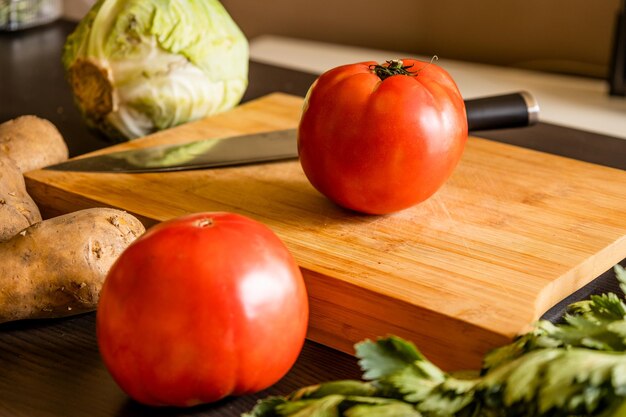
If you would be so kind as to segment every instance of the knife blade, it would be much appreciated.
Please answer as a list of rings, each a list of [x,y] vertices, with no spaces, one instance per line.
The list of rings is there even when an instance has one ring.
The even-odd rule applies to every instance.
[[[297,144],[297,129],[288,129],[221,138],[212,138],[175,145],[165,145],[121,151],[74,159],[44,168],[48,170],[88,172],[139,173],[167,172],[232,166],[294,159],[298,157]],[[469,131],[527,126],[536,123],[538,119],[539,109],[537,102],[531,94],[525,91],[508,94],[465,100]]]

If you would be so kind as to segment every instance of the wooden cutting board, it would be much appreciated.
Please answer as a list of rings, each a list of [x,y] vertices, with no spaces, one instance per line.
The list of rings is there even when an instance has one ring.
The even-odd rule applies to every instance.
[[[310,339],[353,354],[353,342],[392,333],[413,340],[426,355],[446,369],[477,368],[485,351],[507,342],[543,314],[547,309],[626,257],[626,172],[473,137],[469,139],[462,162],[446,185],[425,203],[399,213],[383,216],[360,215],[341,209],[319,194],[308,182],[297,161],[240,167],[161,174],[124,174],[78,173],[39,170],[26,174],[28,189],[47,217],[93,206],[113,206],[132,212],[148,225],[191,212],[208,211],[229,211],[247,215],[268,225],[284,240],[303,270],[311,300]],[[273,94],[219,115],[101,151],[102,152],[297,126],[303,99],[282,94]]]

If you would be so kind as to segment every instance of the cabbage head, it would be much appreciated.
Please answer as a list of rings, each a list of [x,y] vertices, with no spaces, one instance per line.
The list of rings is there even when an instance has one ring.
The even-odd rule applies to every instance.
[[[99,130],[112,139],[127,140],[194,120],[232,108],[239,103],[248,83],[248,41],[218,0],[98,0],[67,39],[64,47],[62,61],[77,104],[88,126]]]

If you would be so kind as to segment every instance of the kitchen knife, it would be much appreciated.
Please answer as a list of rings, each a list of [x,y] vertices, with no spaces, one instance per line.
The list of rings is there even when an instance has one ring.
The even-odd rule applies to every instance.
[[[166,145],[115,152],[70,160],[63,163],[44,168],[49,170],[93,172],[140,173],[178,171],[240,165],[298,158],[297,145],[297,129],[289,129],[222,138],[213,138],[175,145]],[[469,131],[527,126],[534,124],[538,119],[539,108],[533,96],[526,91],[509,94],[465,100]]]

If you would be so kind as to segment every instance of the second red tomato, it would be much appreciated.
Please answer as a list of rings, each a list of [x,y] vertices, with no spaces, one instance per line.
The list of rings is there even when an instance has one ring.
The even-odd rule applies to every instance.
[[[280,379],[293,366],[304,343],[308,319],[308,301],[304,282],[297,264],[281,240],[265,225],[243,216],[229,213],[197,213],[162,223],[151,228],[121,255],[111,269],[102,288],[97,314],[97,340],[104,363],[121,388],[137,401],[152,405],[189,406],[218,400],[226,396],[253,393],[266,388]]]
[[[468,134],[464,101],[454,81],[446,71],[432,63],[407,59],[402,61],[389,61],[383,65],[367,62],[338,67],[321,75],[312,86],[307,95],[298,133],[298,147],[300,160],[303,170],[314,187],[336,203],[346,208],[370,214],[383,214],[402,210],[425,200],[435,193],[451,175],[462,155]]]

